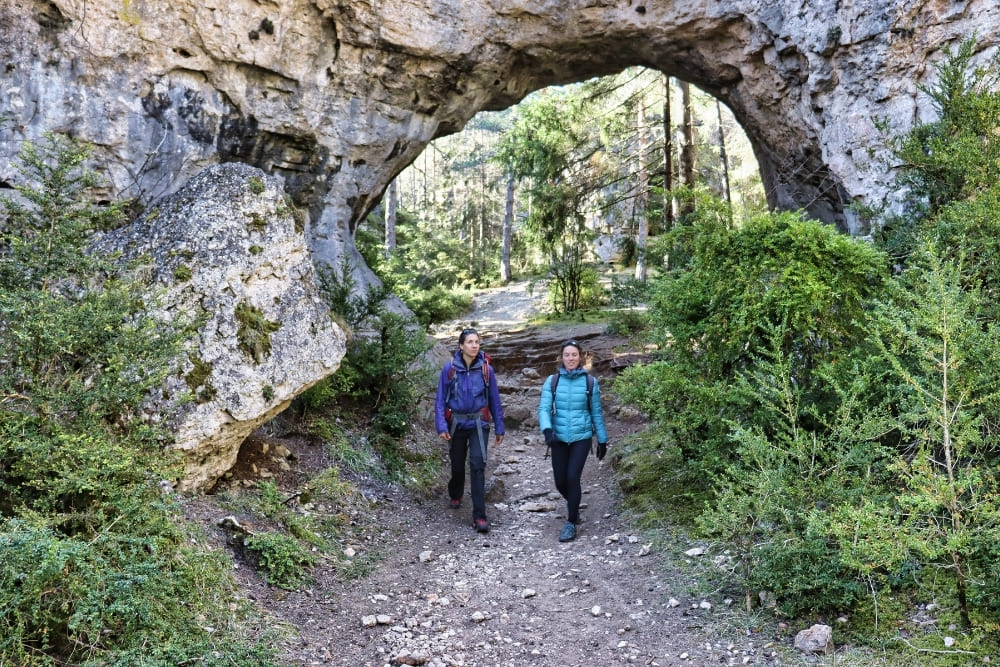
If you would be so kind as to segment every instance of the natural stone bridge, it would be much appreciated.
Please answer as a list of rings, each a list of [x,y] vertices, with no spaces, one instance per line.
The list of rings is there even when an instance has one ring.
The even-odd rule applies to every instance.
[[[931,76],[941,48],[978,33],[983,57],[995,53],[1000,32],[1000,5],[989,0],[720,0],[174,0],[3,0],[0,46],[4,68],[0,98],[0,153],[14,155],[19,141],[49,129],[66,129],[99,145],[118,189],[150,199],[174,190],[199,168],[217,161],[244,161],[282,176],[297,202],[310,208],[310,245],[318,258],[331,263],[352,252],[351,230],[376,204],[388,183],[435,137],[458,131],[479,110],[505,108],[534,90],[644,65],[693,83],[723,100],[733,111],[754,146],[771,206],[805,209],[818,218],[851,231],[863,231],[846,207],[855,201],[878,206],[889,192],[889,174],[869,153],[879,148],[874,120],[885,117],[893,129],[904,129],[932,110],[916,87]],[[0,180],[12,180],[8,165],[0,163]]]
[[[0,187],[18,181],[10,162],[22,143],[48,130],[66,131],[96,144],[101,170],[110,175],[114,196],[135,196],[147,202],[173,192],[204,167],[219,162],[246,162],[279,177],[295,203],[307,211],[306,237],[315,260],[337,266],[345,256],[361,264],[351,236],[357,223],[375,206],[389,182],[435,137],[458,131],[477,111],[511,106],[533,90],[643,65],[698,85],[728,104],[753,144],[771,206],[801,209],[853,233],[867,231],[848,206],[856,202],[876,207],[892,201],[890,168],[881,162],[876,119],[885,118],[891,131],[902,131],[934,111],[917,86],[930,80],[942,48],[978,34],[979,63],[998,52],[1000,5],[989,0],[471,0],[0,0]]]

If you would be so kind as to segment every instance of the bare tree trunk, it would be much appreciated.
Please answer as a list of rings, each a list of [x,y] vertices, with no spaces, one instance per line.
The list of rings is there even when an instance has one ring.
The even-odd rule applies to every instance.
[[[481,160],[479,164],[478,173],[479,178],[477,204],[479,228],[478,232],[479,236],[479,241],[480,255],[484,255],[487,247],[488,221],[488,214],[486,208],[486,189],[485,160]],[[483,265],[483,273],[486,273],[486,258],[481,256],[477,259],[477,263]]]
[[[673,139],[671,109],[671,85],[669,76],[664,75],[664,101],[663,108],[664,154],[663,181],[664,196],[663,207],[663,226],[665,231],[672,230],[675,218],[675,202],[672,192],[674,183],[673,178],[674,167],[673,162]]]
[[[430,144],[422,153],[423,162],[422,175],[422,194],[423,208],[427,208],[429,201],[429,187],[427,174],[428,172],[428,153],[432,150]]]
[[[681,155],[681,172],[683,184],[693,190],[696,184],[695,173],[696,154],[695,133],[695,123],[691,92],[689,83],[682,81],[680,85],[682,94],[683,110],[683,126],[684,142]],[[689,198],[685,204],[681,215],[687,215],[693,212],[693,201]]]
[[[500,276],[501,282],[505,284],[509,283],[512,278],[512,274],[510,264],[510,259],[512,235],[515,179],[511,172],[507,179],[506,201],[503,225],[500,270]]]
[[[637,121],[637,127],[639,158],[638,187],[633,210],[638,218],[638,231],[636,240],[637,258],[635,270],[635,278],[640,281],[645,282],[647,276],[646,255],[646,249],[648,233],[648,218],[646,213],[649,179],[648,167],[649,143],[645,123],[645,101],[641,97],[638,102]]]
[[[716,99],[717,118],[719,137],[719,147],[722,170],[722,178],[725,200],[731,207],[732,201],[731,196],[728,159],[725,144],[725,137],[722,119],[721,108],[721,103]]]
[[[385,253],[386,257],[392,256],[396,249],[396,223],[398,204],[397,179],[394,178],[390,183],[387,189],[386,197],[385,216]]]

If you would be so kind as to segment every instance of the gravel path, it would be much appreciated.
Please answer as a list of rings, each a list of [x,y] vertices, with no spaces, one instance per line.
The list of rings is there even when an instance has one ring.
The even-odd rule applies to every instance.
[[[553,371],[559,339],[580,335],[590,336],[587,346],[606,363],[627,349],[629,341],[598,335],[589,327],[523,330],[523,320],[539,303],[523,284],[507,292],[492,291],[477,300],[477,310],[467,322],[455,322],[438,333],[450,343],[453,330],[474,322],[484,334],[485,350],[503,349],[498,375],[510,424],[503,446],[490,448],[488,510],[492,531],[484,535],[472,530],[469,497],[457,511],[447,507],[443,490],[433,500],[420,500],[395,487],[379,489],[374,507],[378,518],[363,543],[354,546],[360,558],[367,549],[384,556],[374,573],[346,583],[319,568],[309,590],[291,592],[265,587],[248,571],[240,574],[257,603],[297,633],[283,648],[287,664],[478,666],[565,665],[714,665],[779,664],[768,638],[728,625],[727,601],[700,595],[673,560],[695,545],[673,545],[668,554],[630,525],[614,482],[610,462],[589,458],[584,475],[583,519],[576,541],[559,544],[557,537],[565,519],[565,505],[554,489],[535,415],[542,378]],[[612,446],[628,433],[643,428],[635,415],[616,405],[610,382],[615,364],[607,363],[595,370],[606,393],[605,410]],[[432,425],[424,423],[422,437],[435,438]],[[542,356],[518,353],[527,349],[552,351]]]

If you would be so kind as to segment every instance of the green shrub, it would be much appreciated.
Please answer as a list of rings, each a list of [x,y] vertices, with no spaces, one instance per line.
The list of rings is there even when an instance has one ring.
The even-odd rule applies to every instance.
[[[316,558],[293,537],[271,532],[262,532],[245,539],[245,548],[255,555],[259,566],[263,571],[268,583],[287,589],[294,589],[306,580],[309,569],[315,566]]]
[[[868,413],[864,399],[870,377],[857,366],[849,384],[842,384],[819,368],[812,382],[829,385],[836,409],[821,415],[807,397],[808,389],[796,383],[793,371],[796,362],[780,350],[782,331],[771,333],[771,349],[760,356],[753,370],[738,377],[731,390],[745,397],[746,414],[760,417],[753,419],[733,419],[729,425],[736,454],[720,466],[723,471],[715,478],[713,497],[698,518],[698,526],[711,535],[722,537],[732,550],[748,602],[755,601],[757,590],[774,593],[779,609],[789,615],[841,609],[853,605],[866,591],[856,570],[842,554],[837,529],[829,517],[842,507],[852,507],[866,499],[886,500],[891,494],[884,486],[891,477],[892,452],[878,441],[891,423],[882,412]]]
[[[828,228],[791,214],[762,215],[736,230],[710,209],[674,240],[688,260],[652,283],[650,314],[654,339],[663,350],[661,360],[627,369],[615,384],[620,398],[635,403],[651,417],[658,439],[634,442],[622,467],[631,478],[627,484],[635,506],[691,506],[703,502],[696,524],[707,535],[721,539],[737,565],[734,575],[750,603],[762,589],[776,594],[781,610],[794,614],[852,604],[864,591],[824,519],[826,509],[851,503],[882,481],[888,464],[877,440],[881,423],[858,424],[866,398],[873,393],[867,384],[842,384],[852,378],[853,356],[866,357],[864,318],[883,281],[883,255]],[[666,496],[661,479],[675,480]]]
[[[236,628],[226,629],[235,619],[226,590],[229,565],[216,556],[184,546],[185,537],[179,533],[168,538],[162,534],[147,536],[111,530],[89,539],[68,538],[59,532],[12,518],[0,526],[0,661],[21,665],[62,664],[145,664],[168,665],[196,659],[200,664],[222,664],[246,654],[255,654],[261,665],[276,664],[270,651],[253,644],[266,638],[237,640]],[[117,518],[123,526],[135,531],[134,514]],[[208,624],[221,630],[214,638],[203,630]],[[250,612],[243,608],[235,617]]]
[[[719,469],[728,457],[730,447],[728,418],[734,418],[742,408],[736,397],[731,395],[728,382],[700,378],[696,370],[672,359],[630,366],[616,380],[615,391],[623,401],[636,405],[649,417],[659,437],[636,451],[635,456],[651,457],[649,483],[654,483],[659,473],[674,474],[660,468],[671,465],[671,459],[660,457],[659,452],[666,447],[677,447],[679,451],[678,460],[704,485],[708,480],[704,474]],[[648,488],[644,484],[637,492],[646,492]]]
[[[823,363],[847,355],[860,340],[867,302],[883,281],[884,257],[869,246],[839,234],[833,229],[788,213],[761,215],[739,229],[730,229],[726,221],[713,216],[698,220],[678,238],[690,245],[688,265],[676,268],[654,282],[649,313],[653,338],[666,355],[657,372],[636,369],[625,372],[616,387],[625,399],[636,401],[671,432],[691,463],[708,471],[727,459],[731,447],[726,420],[758,422],[744,411],[749,407],[745,398],[729,390],[737,375],[752,371],[760,355],[773,346],[772,333],[780,330],[779,351],[795,361],[792,372],[797,384],[809,388],[813,371]],[[823,392],[807,393],[808,399],[819,407],[825,399]]]
[[[408,431],[419,393],[417,388],[429,386],[425,371],[413,363],[429,348],[424,333],[411,319],[390,311],[387,306],[388,292],[383,288],[372,288],[363,296],[354,295],[354,284],[349,267],[345,264],[338,273],[329,270],[321,272],[321,283],[324,295],[332,310],[364,333],[355,333],[349,342],[345,356],[336,374],[305,393],[297,403],[302,410],[320,409],[332,403],[343,403],[343,398],[349,398],[352,405],[371,413],[370,439],[392,479],[404,478],[407,455],[398,441]]]
[[[986,600],[999,588],[989,575],[997,570],[992,536],[1000,535],[1000,482],[993,469],[996,462],[995,425],[1000,423],[1000,326],[982,317],[982,296],[978,290],[964,288],[962,268],[925,249],[912,257],[912,268],[901,275],[901,289],[891,293],[876,312],[871,332],[892,369],[893,403],[903,447],[893,468],[900,482],[892,505],[883,508],[884,526],[893,526],[894,540],[910,558],[924,565],[932,565],[949,574],[955,584],[954,595],[959,615],[965,626],[971,626],[973,599]]]
[[[751,357],[764,347],[767,328],[782,325],[787,333],[781,348],[801,359],[795,372],[804,374],[819,359],[855,344],[869,296],[877,292],[883,277],[884,258],[868,245],[840,234],[832,228],[789,213],[760,215],[739,229],[731,230],[712,220],[695,222],[691,263],[654,284],[654,324],[665,339],[669,337],[680,354],[695,359],[714,374],[725,376],[751,366]]]
[[[903,167],[900,172],[900,184],[911,191],[913,196],[927,201],[931,216],[942,206],[977,193],[981,187],[995,185],[1000,177],[1000,136],[997,131],[1000,96],[997,85],[1000,80],[1000,70],[995,59],[986,67],[974,68],[970,66],[976,53],[975,40],[967,39],[953,53],[947,46],[943,50],[943,60],[935,65],[936,77],[934,84],[920,87],[921,91],[930,98],[938,114],[936,121],[919,124],[891,144]]]
[[[399,285],[399,296],[413,313],[419,323],[425,327],[455,319],[469,310],[472,304],[472,295],[468,290],[460,289],[450,289],[440,285],[434,285],[425,290],[409,288]]]
[[[996,234],[1000,208],[1000,155],[998,62],[995,58],[983,67],[971,67],[977,49],[970,38],[953,53],[946,48],[934,83],[920,89],[931,98],[939,117],[889,141],[903,188],[910,193],[909,218],[888,220],[875,238],[898,253],[899,288],[884,299],[871,337],[882,344],[882,355],[892,364],[891,391],[885,402],[898,417],[899,458],[894,469],[902,484],[891,506],[864,505],[843,519],[866,530],[850,540],[857,563],[886,563],[883,545],[890,541],[898,547],[890,553],[917,564],[915,579],[922,585],[933,578],[923,571],[946,572],[953,588],[945,594],[936,575],[935,594],[945,596],[944,605],[964,624],[988,631],[997,627],[998,553],[995,546],[1000,516],[996,467],[998,456],[993,436],[1000,421],[996,391],[998,298],[1000,291]]]
[[[648,329],[650,322],[650,318],[646,312],[628,309],[623,310],[613,310],[608,313],[608,333],[629,336],[635,335],[644,332]]]
[[[604,291],[595,268],[584,263],[578,252],[565,249],[562,257],[553,262],[551,279],[548,284],[549,296],[549,304],[555,313],[573,313],[582,310],[600,307],[604,299]]]
[[[919,90],[929,97],[938,115],[934,121],[919,124],[903,135],[887,138],[899,191],[907,194],[907,215],[890,217],[875,232],[875,239],[901,262],[925,240],[938,239],[940,252],[968,258],[982,253],[981,261],[973,260],[973,278],[976,264],[990,274],[994,273],[988,257],[994,253],[995,241],[988,228],[994,226],[996,194],[990,196],[991,202],[976,202],[980,193],[996,188],[1000,178],[1000,133],[997,119],[1000,115],[999,66],[995,58],[984,67],[973,68],[971,64],[976,52],[974,39],[965,40],[954,53],[946,47],[941,61],[935,65],[936,78],[933,84],[919,86]],[[967,199],[974,219],[966,220],[960,212]],[[986,222],[987,228],[978,230],[976,222]],[[953,208],[952,213],[939,217],[945,208]]]
[[[962,265],[962,282],[965,286],[978,288],[982,296],[983,316],[995,321],[1000,317],[1000,181],[983,187],[976,197],[948,203],[942,206],[938,214],[921,225],[920,236],[912,241],[913,247],[918,249],[921,242],[930,242],[940,258]]]
[[[238,627],[244,618],[229,611],[234,586],[226,562],[190,546],[191,538],[177,518],[180,510],[160,494],[158,481],[173,478],[170,459],[161,451],[167,435],[142,419],[142,405],[180,358],[186,330],[152,319],[138,295],[145,291],[124,269],[84,251],[92,233],[120,219],[118,204],[102,208],[90,202],[95,176],[82,168],[87,149],[64,138],[49,135],[42,143],[26,145],[20,168],[25,180],[18,203],[5,199],[0,223],[0,462],[0,664],[220,664],[254,654],[259,664],[271,664],[265,636],[247,640]],[[213,638],[203,630],[207,623],[221,629]]]
[[[386,286],[370,286],[363,294],[359,295],[351,263],[345,260],[339,270],[329,267],[321,267],[318,272],[320,281],[320,292],[331,311],[342,319],[350,329],[360,328],[378,316],[385,308],[385,301],[391,296]]]
[[[640,281],[633,277],[629,277],[623,280],[614,276],[609,292],[609,304],[615,308],[624,308],[642,305],[648,302],[651,292],[651,284],[647,281]]]
[[[600,282],[600,277],[597,269],[593,266],[587,266],[581,274],[579,287],[580,293],[578,305],[578,309],[597,309],[604,305],[606,300],[606,291]]]

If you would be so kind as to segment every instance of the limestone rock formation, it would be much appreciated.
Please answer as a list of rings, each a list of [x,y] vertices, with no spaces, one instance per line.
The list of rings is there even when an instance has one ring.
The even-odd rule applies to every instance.
[[[361,290],[371,278],[353,244],[353,229],[378,202],[388,183],[434,138],[458,131],[477,111],[509,107],[534,90],[644,65],[698,85],[729,105],[753,144],[771,206],[802,209],[855,234],[868,231],[851,204],[892,205],[892,170],[884,161],[876,121],[884,118],[893,133],[933,115],[933,106],[917,87],[931,79],[942,49],[977,34],[978,64],[995,55],[1000,44],[1000,4],[984,0],[773,0],[529,0],[171,0],[0,0],[0,155],[15,156],[22,143],[48,130],[66,131],[97,146],[98,166],[115,186],[108,196],[135,197],[146,204],[175,191],[204,167],[221,162],[244,162],[280,178],[293,203],[303,210],[306,237],[314,262],[339,267],[345,258],[358,267]],[[248,394],[217,406],[211,400],[197,409],[241,426],[261,421],[291,396],[295,382],[278,377],[282,371],[265,357]],[[222,298],[207,292],[199,305],[206,313],[226,312],[218,326],[230,321],[239,290]],[[163,220],[146,217],[148,233],[175,245],[197,230],[167,232]],[[254,303],[282,327],[273,334],[274,344],[294,325],[277,304]],[[18,181],[10,160],[0,160],[0,189]],[[217,344],[204,339],[201,350],[208,362],[223,356]],[[265,376],[277,393],[273,400],[258,398]],[[316,374],[324,371],[313,352],[299,351]],[[209,431],[192,420],[188,441]],[[263,244],[269,258],[284,252]],[[218,330],[231,348],[233,332]]]
[[[330,320],[328,308],[319,297],[316,274],[304,236],[278,179],[248,165],[234,163],[207,168],[174,194],[157,203],[140,221],[105,236],[96,246],[101,253],[121,253],[122,261],[138,264],[159,306],[155,314],[165,321],[193,322],[198,327],[184,359],[179,360],[180,373],[168,379],[161,396],[149,408],[153,417],[174,413],[182,397],[193,396],[193,401],[182,403],[172,430],[177,436],[171,446],[183,452],[185,474],[178,486],[183,490],[206,490],[235,463],[241,443],[256,427],[287,407],[292,398],[336,370],[345,352],[345,333]]]

